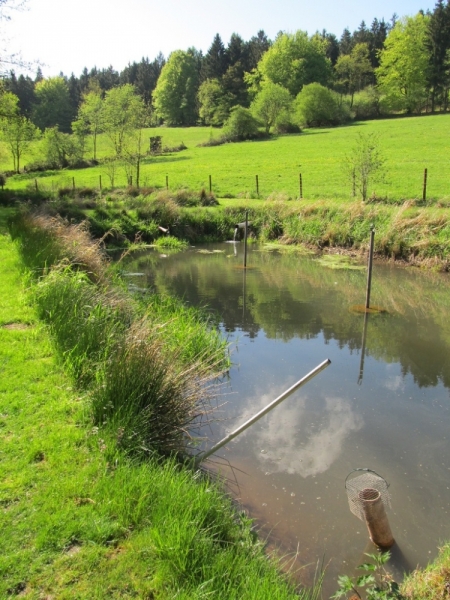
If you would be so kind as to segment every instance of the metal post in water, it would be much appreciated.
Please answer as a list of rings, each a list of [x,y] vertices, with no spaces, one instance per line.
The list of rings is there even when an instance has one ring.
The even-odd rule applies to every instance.
[[[220,441],[207,451],[206,451],[194,458],[194,464],[197,466],[207,458],[248,428],[269,412],[298,389],[308,382],[320,372],[331,364],[331,360],[327,359],[311,371],[282,394],[257,413],[243,424]]]
[[[368,312],[366,311],[364,315],[364,321],[362,339],[361,351],[360,362],[360,368],[359,372],[358,385],[361,385],[363,380],[364,368],[365,353],[366,343],[367,328],[368,318]]]
[[[370,246],[368,264],[368,274],[367,281],[366,298],[366,302],[365,307],[367,311],[370,307],[370,295],[371,291],[372,271],[373,258],[374,246],[374,241],[375,231],[373,225],[371,231]]]
[[[244,241],[244,270],[247,266],[247,242],[248,222],[248,211],[246,211],[245,218],[245,222]]]

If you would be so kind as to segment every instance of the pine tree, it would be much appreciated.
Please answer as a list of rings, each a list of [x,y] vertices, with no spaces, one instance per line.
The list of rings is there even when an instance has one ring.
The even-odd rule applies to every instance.
[[[228,65],[227,62],[227,57],[224,45],[219,34],[216,34],[212,44],[208,51],[204,57],[201,72],[201,78],[203,81],[207,79],[220,79],[226,71]]]

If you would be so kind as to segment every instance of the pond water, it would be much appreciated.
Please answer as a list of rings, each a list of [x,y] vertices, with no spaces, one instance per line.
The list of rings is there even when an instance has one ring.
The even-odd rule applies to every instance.
[[[303,583],[312,583],[317,563],[326,565],[324,598],[336,591],[337,574],[354,574],[356,566],[367,560],[363,553],[373,551],[365,525],[350,512],[345,485],[346,477],[356,468],[371,468],[390,484],[391,506],[387,513],[395,541],[390,567],[395,577],[435,558],[440,544],[450,538],[450,280],[447,276],[375,263],[371,302],[387,312],[365,316],[351,309],[365,303],[366,265],[356,269],[330,268],[334,263],[291,252],[278,252],[250,244],[247,259],[248,270],[243,271],[243,243],[204,245],[175,255],[149,250],[132,256],[125,268],[144,275],[128,278],[132,284],[183,298],[188,304],[205,306],[219,314],[220,327],[229,340],[233,364],[223,388],[217,422],[207,431],[209,448],[327,358],[332,364],[262,419],[216,454],[213,467],[228,477],[234,494],[255,519],[261,534],[286,557],[285,563]]]

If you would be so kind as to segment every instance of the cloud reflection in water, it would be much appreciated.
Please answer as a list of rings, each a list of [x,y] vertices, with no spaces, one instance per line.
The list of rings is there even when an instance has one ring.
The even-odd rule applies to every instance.
[[[251,446],[263,468],[272,472],[279,472],[299,475],[305,478],[327,471],[341,453],[343,442],[350,432],[359,430],[363,425],[363,420],[355,411],[350,401],[336,397],[327,397],[323,399],[320,418],[317,419],[318,398],[310,399],[315,405],[313,413],[308,407],[308,399],[305,395],[294,403],[280,404],[263,419],[263,427],[253,426],[239,436],[252,436]],[[249,401],[250,405],[239,421],[244,422],[272,401],[276,396],[276,392],[259,396]]]

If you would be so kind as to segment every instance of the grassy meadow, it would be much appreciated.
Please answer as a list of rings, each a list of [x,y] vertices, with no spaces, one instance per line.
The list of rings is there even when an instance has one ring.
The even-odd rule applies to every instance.
[[[209,178],[211,174],[213,192],[220,198],[256,198],[256,175],[259,175],[259,197],[299,197],[299,173],[303,177],[303,198],[308,199],[331,198],[350,201],[352,189],[342,164],[355,142],[358,132],[375,132],[379,135],[381,152],[385,158],[385,181],[370,186],[369,193],[394,201],[422,198],[424,168],[428,169],[428,199],[448,199],[450,195],[450,114],[361,122],[336,128],[307,129],[302,134],[275,136],[268,140],[228,144],[212,147],[198,147],[198,144],[220,136],[220,130],[206,127],[190,128],[158,128],[146,130],[145,137],[161,135],[163,146],[172,147],[185,143],[187,150],[146,158],[141,169],[141,185],[165,188],[167,175],[170,188],[209,189]],[[104,189],[110,186],[105,166],[99,165],[90,169],[57,171],[52,173],[23,174],[8,178],[7,189],[22,189],[34,184],[35,177],[40,188],[48,191],[62,187],[72,187],[72,177],[77,187],[98,187],[100,175]],[[98,158],[108,157],[108,142],[103,134],[98,141]],[[125,186],[127,181],[125,170],[119,167],[115,182],[116,187]],[[0,168],[7,171],[12,166],[8,157],[4,154]],[[29,157],[24,157],[23,165],[38,155],[37,145]],[[88,140],[86,158],[90,156]]]

